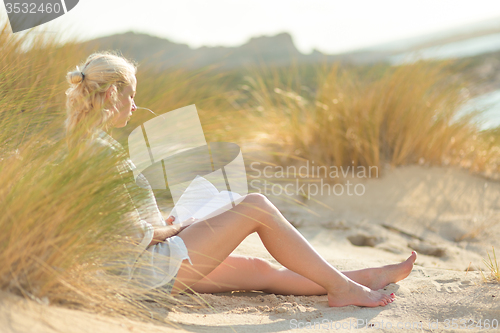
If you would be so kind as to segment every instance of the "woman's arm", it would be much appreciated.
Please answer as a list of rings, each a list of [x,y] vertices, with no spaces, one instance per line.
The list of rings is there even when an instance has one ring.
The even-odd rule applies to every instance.
[[[173,236],[177,235],[178,233],[186,228],[194,222],[195,222],[195,218],[191,218],[179,224],[169,225],[163,227],[159,227],[154,229],[153,238],[148,246],[156,245],[157,244],[164,241],[166,239]]]

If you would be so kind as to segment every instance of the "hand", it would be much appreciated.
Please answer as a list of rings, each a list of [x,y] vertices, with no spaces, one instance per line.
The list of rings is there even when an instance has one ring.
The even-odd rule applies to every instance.
[[[155,228],[152,241],[150,242],[149,246],[155,245],[165,240],[170,237],[173,237],[193,223],[197,221],[194,217],[186,220],[181,223],[173,225],[169,225],[162,227]]]
[[[169,216],[165,221],[167,225],[173,225],[174,220],[175,222],[175,217],[173,216]]]

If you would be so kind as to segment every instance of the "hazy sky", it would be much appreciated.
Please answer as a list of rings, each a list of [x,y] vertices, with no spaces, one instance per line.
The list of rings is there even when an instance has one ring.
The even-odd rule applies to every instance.
[[[180,0],[176,1],[164,0],[80,0],[79,4],[67,14],[47,24],[52,31],[85,39],[132,30],[167,38],[172,41],[186,43],[192,47],[207,46],[239,46],[253,36],[272,35],[286,31],[291,34],[298,49],[307,54],[314,48],[326,53],[334,53],[414,36],[473,22],[500,17],[500,0],[296,0]]]

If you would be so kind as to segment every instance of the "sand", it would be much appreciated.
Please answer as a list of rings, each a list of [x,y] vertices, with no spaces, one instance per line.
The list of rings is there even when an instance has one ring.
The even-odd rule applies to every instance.
[[[451,168],[413,166],[385,170],[382,179],[356,180],[366,186],[363,196],[331,195],[318,196],[311,200],[301,200],[307,207],[287,202],[281,197],[269,197],[281,211],[328,261],[341,270],[357,269],[403,261],[415,249],[419,254],[415,267],[408,278],[396,284],[390,284],[381,291],[396,294],[396,301],[384,307],[366,308],[351,306],[336,308],[328,308],[326,296],[281,296],[258,292],[246,293],[240,292],[202,295],[212,308],[198,306],[186,296],[178,296],[187,305],[177,305],[170,311],[148,302],[156,317],[171,323],[148,324],[127,319],[112,318],[50,305],[43,305],[5,293],[0,294],[0,332],[184,332],[228,332],[347,331],[358,327],[362,331],[377,329],[385,331],[464,331],[497,324],[500,328],[500,283],[489,283],[484,281],[478,269],[486,269],[482,262],[493,245],[500,254],[500,183]],[[257,235],[251,235],[234,252],[239,254],[259,256],[275,262],[265,249]]]

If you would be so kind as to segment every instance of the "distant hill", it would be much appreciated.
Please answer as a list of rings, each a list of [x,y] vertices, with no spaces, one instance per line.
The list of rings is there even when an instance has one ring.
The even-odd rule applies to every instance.
[[[155,59],[154,63],[163,68],[177,66],[194,69],[210,66],[217,66],[223,69],[232,69],[248,66],[262,64],[284,66],[293,62],[302,63],[332,62],[337,61],[356,63],[392,62],[400,56],[413,51],[438,46],[454,45],[458,42],[462,43],[460,48],[477,47],[477,38],[485,36],[494,36],[500,33],[500,18],[497,19],[474,23],[434,33],[392,42],[340,54],[328,55],[315,50],[310,54],[303,54],[296,48],[291,35],[287,33],[281,33],[274,36],[261,36],[252,38],[243,45],[235,47],[202,47],[194,49],[185,44],[172,42],[167,39],[157,37],[142,33],[128,32],[94,39],[83,43],[90,51],[112,49],[120,50],[124,54],[140,62],[147,58]],[[496,51],[490,47],[483,51],[478,50],[478,54]],[[497,39],[492,39],[495,44]]]
[[[295,61],[303,63],[312,63],[322,60],[331,61],[336,60],[337,56],[331,56],[315,51],[308,55],[300,53],[294,45],[291,34],[283,33],[273,36],[264,36],[251,38],[248,42],[238,47],[201,47],[193,50],[186,44],[175,43],[168,40],[141,33],[127,32],[126,33],[103,37],[88,41],[83,43],[90,51],[112,49],[119,49],[122,53],[139,61],[149,58],[154,58],[167,67],[180,65],[191,68],[201,68],[206,66],[215,65],[225,69],[231,69],[249,65],[255,65],[263,63],[271,65],[287,65]]]

